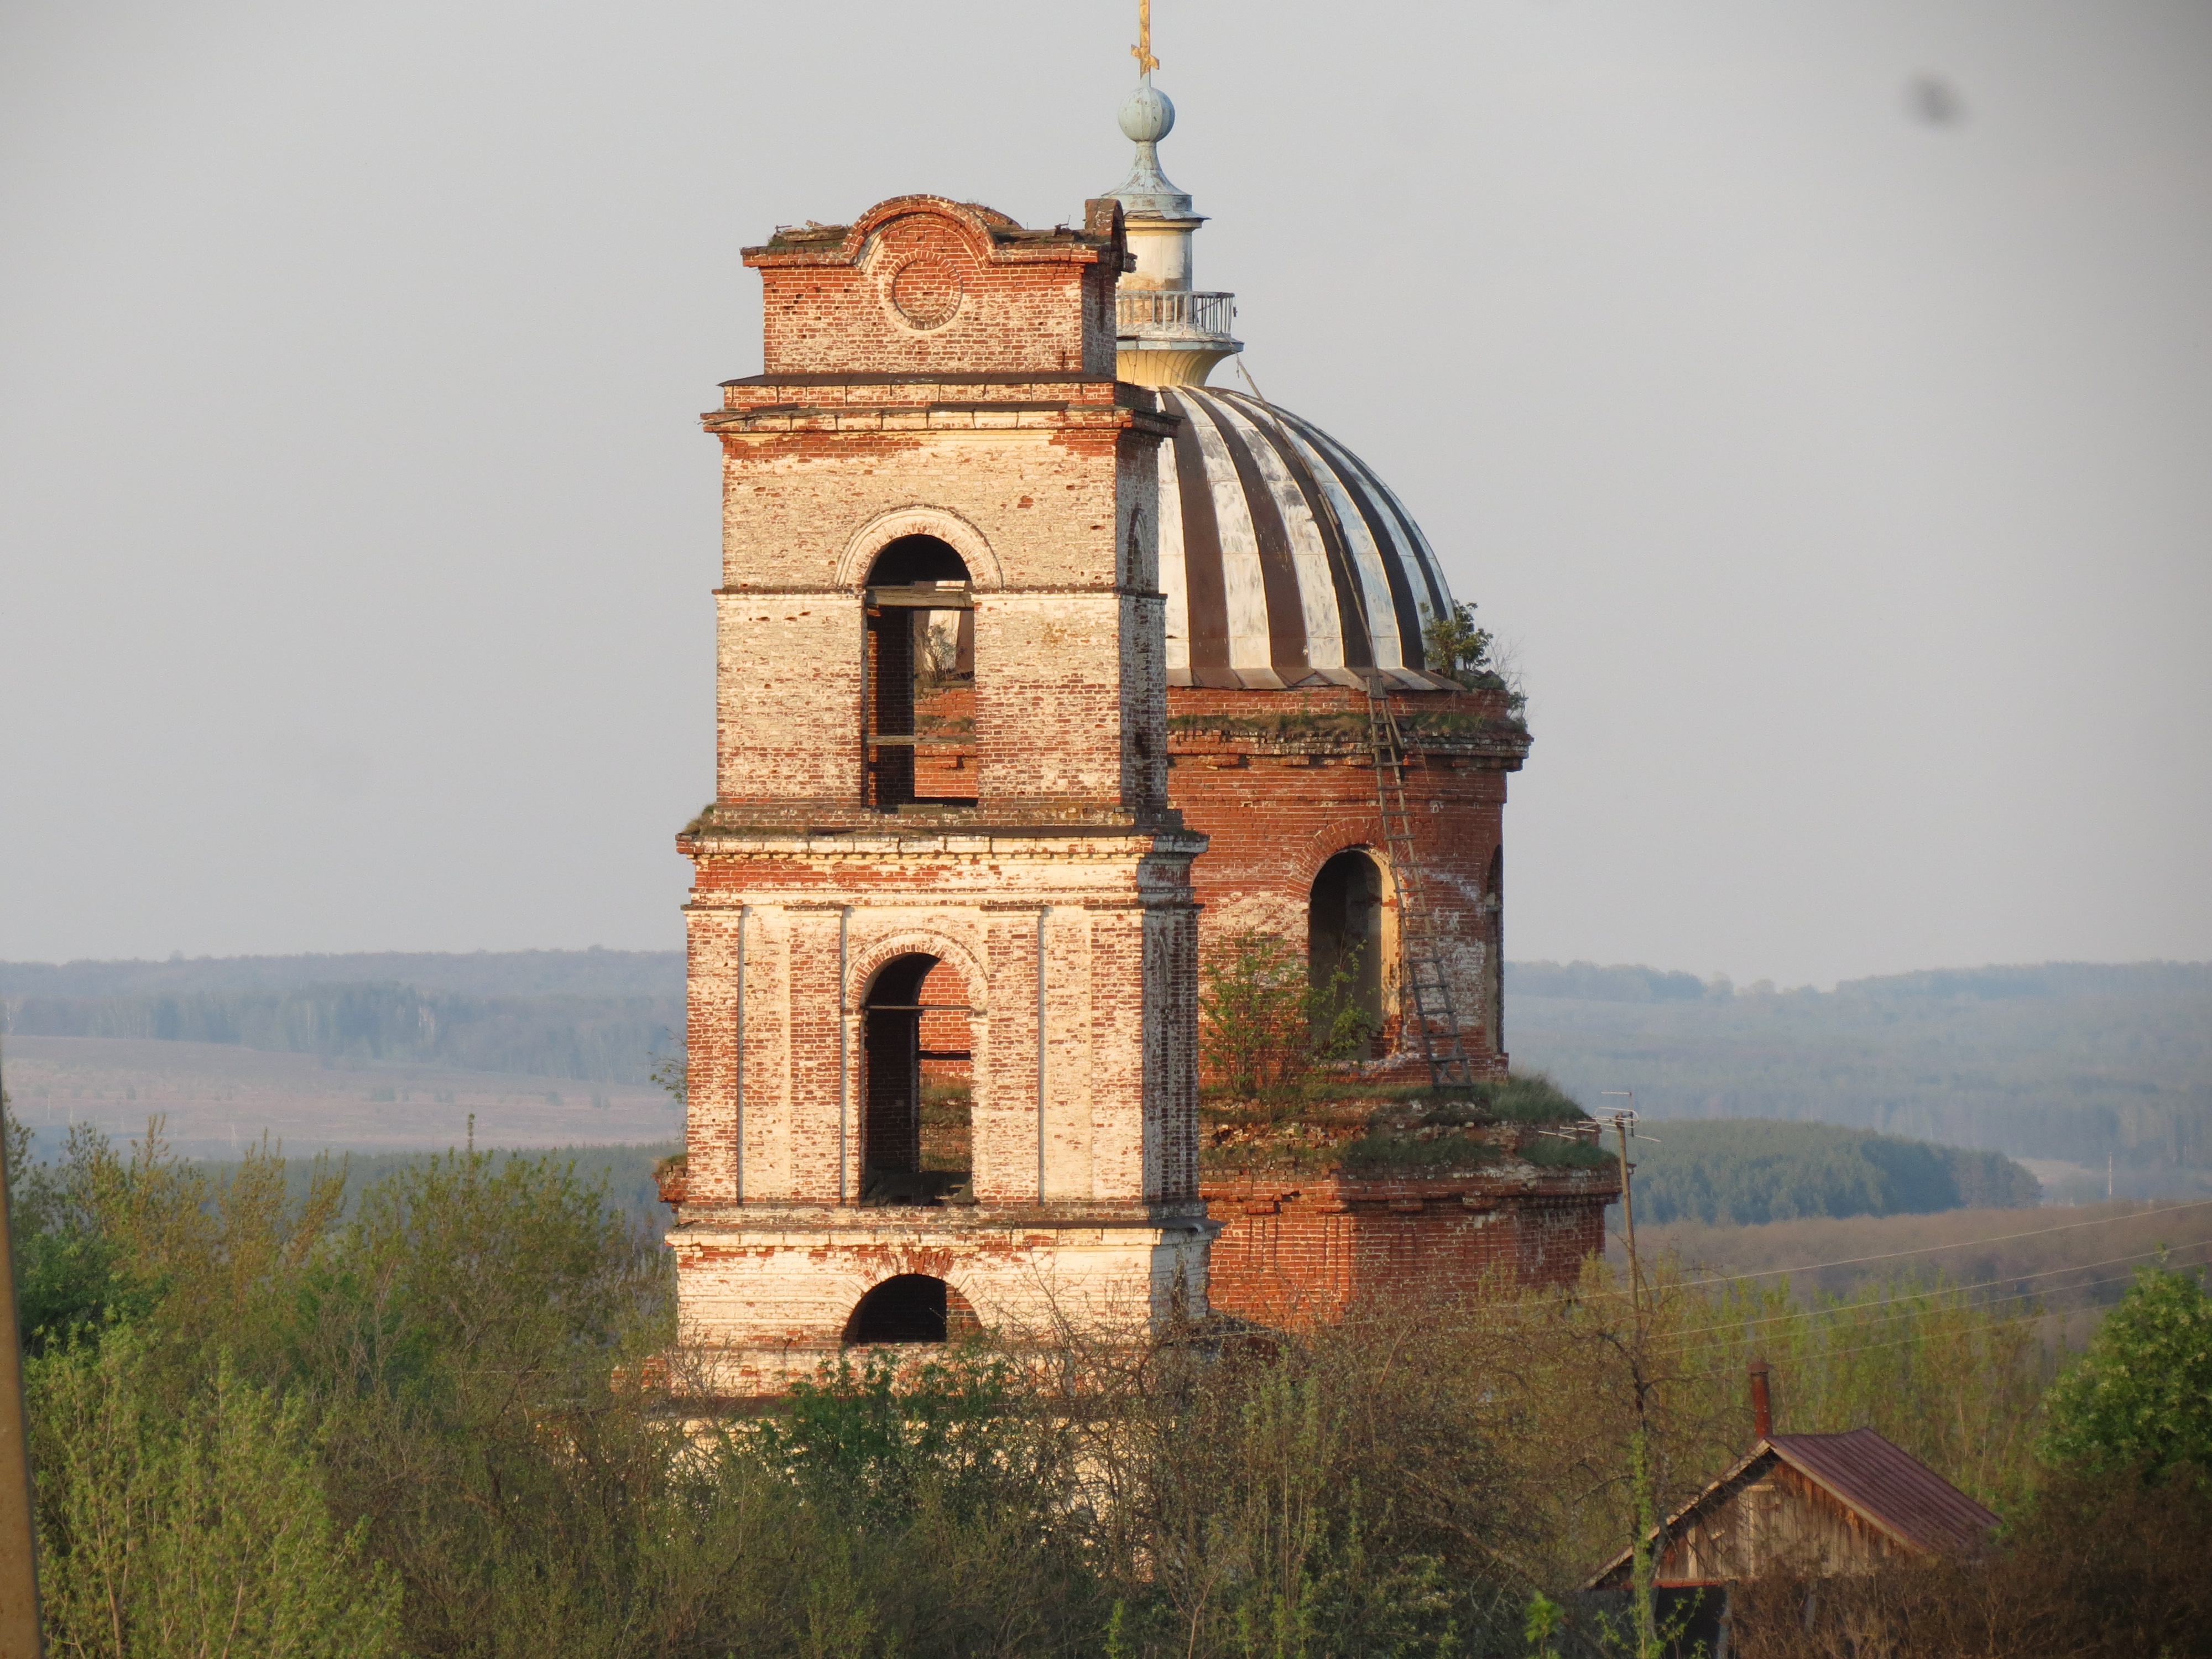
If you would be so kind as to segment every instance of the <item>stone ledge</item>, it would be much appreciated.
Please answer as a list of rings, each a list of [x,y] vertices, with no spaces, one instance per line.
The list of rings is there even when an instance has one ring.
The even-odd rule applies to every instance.
[[[1280,1205],[1302,1200],[1388,1210],[1401,1203],[1443,1203],[1465,1208],[1480,1208],[1494,1200],[1522,1201],[1544,1199],[1583,1200],[1603,1194],[1609,1201],[1620,1193],[1618,1171],[1611,1169],[1547,1170],[1522,1162],[1483,1170],[1420,1175],[1370,1175],[1330,1170],[1313,1175],[1289,1174],[1201,1177],[1199,1191],[1209,1206]]]
[[[773,1238],[787,1243],[795,1234],[833,1247],[890,1237],[1001,1243],[1034,1235],[1079,1231],[1099,1233],[1137,1231],[1175,1234],[1218,1231],[1200,1199],[1140,1206],[1091,1206],[1052,1203],[1041,1207],[978,1206],[911,1206],[768,1203],[681,1205],[668,1236],[672,1249],[708,1243],[709,1235]]]

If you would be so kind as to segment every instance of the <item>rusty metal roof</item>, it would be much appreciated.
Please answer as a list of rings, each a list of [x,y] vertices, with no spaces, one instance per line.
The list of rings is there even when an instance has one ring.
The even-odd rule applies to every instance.
[[[1874,1430],[1863,1428],[1842,1433],[1774,1435],[1768,1443],[1785,1462],[1906,1545],[1932,1553],[1972,1553],[1983,1547],[2000,1519]]]

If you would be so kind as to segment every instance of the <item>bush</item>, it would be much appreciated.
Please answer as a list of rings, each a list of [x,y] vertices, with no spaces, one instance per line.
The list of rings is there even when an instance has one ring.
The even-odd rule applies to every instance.
[[[222,1652],[224,1607],[241,1621],[234,1652],[408,1653],[422,1659],[774,1659],[1331,1655],[1586,1652],[1574,1620],[1527,1635],[1534,1598],[1572,1608],[1571,1586],[1627,1540],[1634,1510],[1627,1448],[1648,1428],[1656,1499],[1671,1508],[1739,1455],[1750,1431],[1741,1370],[1753,1352],[1773,1361],[1783,1425],[1808,1432],[1869,1425],[2016,1522],[2021,1559],[2120,1619],[2132,1597],[2138,1652],[2185,1651],[2203,1591],[2168,1573],[2193,1561],[2204,1486],[2184,1461],[2162,1478],[2061,1470],[2030,1506],[2028,1446],[2046,1373],[2031,1324],[1937,1285],[1897,1283],[1850,1301],[1796,1299],[1776,1279],[1713,1283],[1667,1261],[1648,1262],[1640,1299],[1595,1261],[1573,1292],[1378,1297],[1295,1338],[1221,1320],[1151,1341],[1066,1332],[1029,1346],[871,1357],[830,1367],[763,1417],[663,1385],[672,1328],[667,1261],[562,1162],[456,1152],[377,1180],[349,1218],[266,1200],[281,1164],[216,1181],[143,1144],[122,1161],[88,1138],[26,1218],[97,1238],[145,1299],[51,1346],[31,1366],[56,1653]],[[1407,1099],[1405,1121],[1456,1133],[1495,1121],[1478,1099]]]
[[[195,1659],[218,1653],[298,1655],[298,1659],[376,1659],[398,1652],[400,1589],[388,1569],[368,1560],[362,1525],[340,1534],[323,1497],[301,1403],[251,1387],[224,1363],[209,1385],[179,1401],[165,1396],[150,1334],[115,1328],[44,1357],[29,1371],[43,1545],[44,1612],[54,1652],[124,1659]]]
[[[1508,690],[1510,694],[1509,706],[1516,715],[1525,706],[1525,696],[1493,659],[1493,636],[1476,623],[1474,605],[1457,602],[1445,613],[1432,613],[1425,604],[1421,607],[1424,621],[1422,638],[1425,666],[1471,688]]]
[[[2054,1383],[2045,1402],[2051,1426],[2043,1449],[2050,1460],[2106,1468],[2141,1466],[2156,1474],[2184,1462],[2212,1472],[2212,1301],[2194,1273],[2142,1267],[2118,1305],[2110,1313],[2079,1360]]]
[[[1357,974],[1356,955],[1349,952],[1327,982],[1314,985],[1304,957],[1277,934],[1248,929],[1217,940],[1206,956],[1200,1001],[1200,1045],[1202,1067],[1215,1089],[1237,1098],[1279,1100],[1295,1097],[1324,1069],[1350,1059],[1374,1034],[1346,994]]]

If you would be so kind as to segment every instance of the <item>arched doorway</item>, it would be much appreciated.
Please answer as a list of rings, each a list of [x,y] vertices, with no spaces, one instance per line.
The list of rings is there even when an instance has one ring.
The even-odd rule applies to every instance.
[[[862,1297],[848,1320],[842,1340],[847,1346],[957,1341],[980,1331],[980,1323],[969,1304],[942,1279],[921,1273],[898,1274],[877,1285]]]
[[[1337,853],[1322,867],[1311,885],[1309,910],[1309,968],[1310,986],[1330,999],[1320,1011],[1324,1022],[1332,1020],[1339,1010],[1350,1006],[1372,1035],[1362,1057],[1371,1057],[1382,1027],[1384,1013],[1383,878],[1377,862],[1365,849],[1352,848]]]
[[[975,632],[969,570],[954,549],[935,537],[915,534],[892,541],[875,557],[866,582],[866,639],[865,713],[868,801],[875,806],[974,805],[977,796],[975,715]]]
[[[969,1010],[965,985],[951,965],[933,955],[913,953],[896,957],[876,973],[864,1000],[862,1202],[884,1205],[930,1205],[972,1202],[972,1058]]]

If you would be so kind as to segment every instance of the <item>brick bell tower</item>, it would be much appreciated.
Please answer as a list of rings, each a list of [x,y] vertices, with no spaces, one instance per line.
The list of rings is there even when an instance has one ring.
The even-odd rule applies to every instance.
[[[986,207],[916,195],[880,203],[850,225],[786,229],[744,255],[765,285],[765,374],[727,383],[724,407],[703,417],[724,450],[725,551],[719,611],[717,798],[678,838],[696,873],[688,908],[690,1091],[686,1164],[672,1187],[683,1342],[728,1390],[772,1390],[848,1345],[943,1340],[979,1323],[1016,1335],[1064,1320],[1142,1333],[1180,1310],[1204,1312],[1209,1224],[1196,1187],[1196,928],[1189,865],[1207,844],[1167,802],[1167,658],[1158,553],[1160,444],[1176,428],[1150,390],[1116,381],[1115,284],[1129,260],[1121,204],[1091,201],[1080,228],[1027,229]]]

